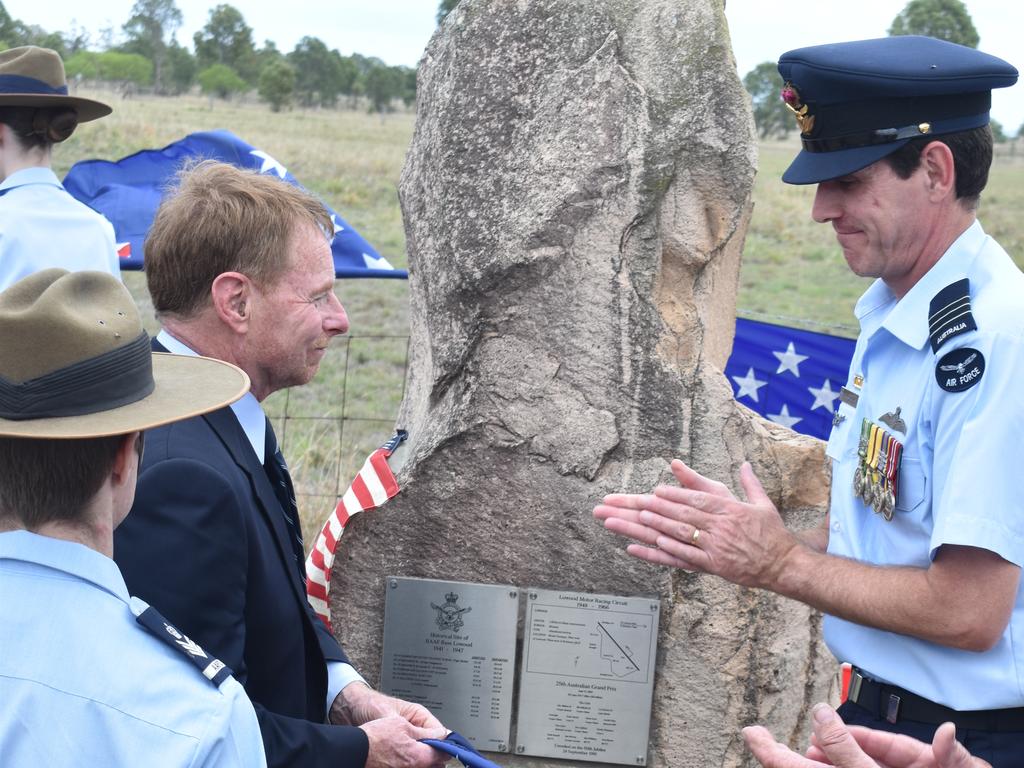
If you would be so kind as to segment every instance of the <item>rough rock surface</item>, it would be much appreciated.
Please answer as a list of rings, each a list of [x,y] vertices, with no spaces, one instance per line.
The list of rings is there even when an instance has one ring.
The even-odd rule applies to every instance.
[[[714,0],[464,0],[436,33],[421,62],[416,130],[400,187],[409,252],[412,330],[411,361],[399,423],[412,433],[399,475],[404,491],[382,510],[355,518],[341,547],[332,580],[334,625],[353,660],[372,680],[379,670],[385,578],[389,574],[631,595],[658,594],[663,606],[648,765],[702,768],[751,764],[742,746],[740,727],[758,721],[795,744],[806,737],[810,705],[833,694],[835,664],[819,638],[819,616],[800,604],[710,578],[649,566],[625,556],[623,544],[592,518],[591,508],[608,491],[647,490],[668,477],[667,461],[680,456],[707,474],[728,481],[749,458],[790,525],[803,528],[821,518],[827,493],[821,445],[760,419],[735,402],[722,370],[731,347],[740,254],[749,218],[757,150],[748,100],[738,80],[721,3]],[[566,765],[562,762],[502,756],[508,766]]]

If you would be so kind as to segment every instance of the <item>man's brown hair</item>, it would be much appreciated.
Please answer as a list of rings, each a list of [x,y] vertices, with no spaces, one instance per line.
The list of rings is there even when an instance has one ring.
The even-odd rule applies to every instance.
[[[113,468],[117,452],[126,436],[68,440],[0,437],[0,520],[13,520],[32,532],[47,523],[61,520],[74,521],[99,490]]]
[[[299,188],[276,178],[215,161],[204,161],[180,172],[178,186],[161,205],[145,242],[144,255],[148,288],[157,313],[188,317],[207,305],[213,280],[222,273],[233,271],[245,274],[261,287],[273,284],[288,268],[288,246],[297,228],[307,223],[321,230],[327,238],[333,235],[333,224],[322,202]]]
[[[973,210],[978,207],[980,196],[986,185],[993,158],[993,134],[988,124],[981,127],[960,132],[932,137],[925,136],[916,138],[885,158],[899,178],[906,180],[920,167],[922,150],[932,141],[938,141],[947,145],[953,155],[955,178],[955,196],[966,209]]]

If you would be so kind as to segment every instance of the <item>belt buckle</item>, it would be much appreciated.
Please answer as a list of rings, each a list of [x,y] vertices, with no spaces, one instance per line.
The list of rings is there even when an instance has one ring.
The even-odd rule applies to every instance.
[[[858,672],[854,670],[852,672],[847,699],[855,703],[859,703],[859,698],[864,677]]]
[[[886,715],[886,719],[890,724],[894,724],[898,721],[899,715],[899,710],[901,702],[901,698],[894,694],[890,694],[889,696]]]

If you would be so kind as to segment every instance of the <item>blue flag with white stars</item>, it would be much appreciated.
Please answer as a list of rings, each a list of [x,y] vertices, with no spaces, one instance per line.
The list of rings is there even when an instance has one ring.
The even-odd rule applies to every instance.
[[[161,149],[144,150],[117,161],[89,160],[78,162],[71,168],[63,182],[65,188],[72,196],[106,216],[114,226],[122,270],[143,270],[143,243],[165,192],[174,182],[175,175],[187,161],[213,159],[275,176],[298,187],[302,186],[283,164],[267,153],[250,145],[225,129],[191,134]],[[407,271],[394,269],[369,243],[338,214],[325,205],[334,225],[332,248],[336,277],[366,277],[407,278]]]
[[[833,416],[838,406],[839,391],[846,382],[855,344],[854,340],[739,318],[737,322],[733,350],[725,369],[725,374],[732,385],[737,400],[768,419],[801,433],[827,440],[831,430]]]

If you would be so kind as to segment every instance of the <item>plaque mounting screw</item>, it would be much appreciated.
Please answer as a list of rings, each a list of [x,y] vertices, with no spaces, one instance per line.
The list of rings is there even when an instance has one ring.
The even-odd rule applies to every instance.
[[[503,752],[507,751],[507,747],[508,746],[503,743],[499,743],[498,746],[498,751]]]
[[[530,593],[529,594],[529,599],[533,600],[537,599],[537,593],[532,592]]]
[[[525,752],[525,746],[523,745],[518,745],[516,748],[516,753],[521,754]]]
[[[650,606],[650,610],[653,612],[658,610],[658,605],[652,603]]]
[[[646,759],[642,756],[637,756],[636,759],[636,763],[640,765],[644,764]]]
[[[518,593],[514,590],[509,592],[509,597],[512,598],[516,598],[518,595]]]
[[[398,585],[397,580],[393,579],[389,580],[389,585],[391,589],[396,589]]]

